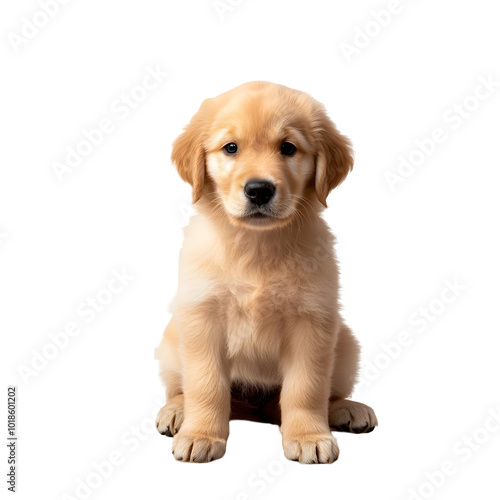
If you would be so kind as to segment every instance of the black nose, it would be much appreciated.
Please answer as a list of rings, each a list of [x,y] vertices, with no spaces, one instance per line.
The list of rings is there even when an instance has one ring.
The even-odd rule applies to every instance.
[[[259,206],[265,204],[269,202],[273,196],[275,192],[275,186],[271,182],[257,179],[254,179],[247,182],[244,187],[244,191],[249,201]]]

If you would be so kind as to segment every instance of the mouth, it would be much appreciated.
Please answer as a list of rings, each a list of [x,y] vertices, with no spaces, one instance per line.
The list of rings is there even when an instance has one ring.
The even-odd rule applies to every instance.
[[[250,219],[262,219],[270,217],[273,217],[271,216],[261,212],[257,212],[246,216],[243,216]]]
[[[270,209],[270,207],[260,207],[253,210],[248,210],[243,214],[237,218],[240,223],[257,228],[269,228],[282,226],[288,222],[288,217],[283,218],[277,213]]]
[[[249,204],[244,210],[238,214],[227,212],[232,223],[237,226],[245,226],[249,228],[260,229],[270,229],[282,227],[289,224],[292,219],[292,214],[287,213],[283,214],[282,211],[271,205],[263,205],[257,206]]]
[[[257,211],[255,212],[238,216],[232,216],[231,218],[234,224],[241,225],[251,228],[264,230],[282,227],[286,226],[290,222],[291,218],[290,216],[284,217],[279,217],[278,215],[274,214],[265,213],[261,211]]]
[[[256,212],[244,215],[240,218],[242,221],[253,224],[266,224],[276,218],[276,217],[270,214],[264,213],[260,211]]]

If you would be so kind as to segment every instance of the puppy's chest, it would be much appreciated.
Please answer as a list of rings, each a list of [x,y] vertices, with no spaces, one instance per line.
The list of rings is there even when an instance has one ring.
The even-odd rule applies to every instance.
[[[251,281],[235,280],[228,284],[226,299],[221,305],[225,310],[227,321],[227,344],[229,355],[234,357],[238,354],[251,358],[263,351],[267,354],[278,351],[286,329],[286,324],[297,311],[298,306],[301,301],[301,291],[291,286],[287,286],[283,283],[277,283],[270,280],[263,283],[252,283]]]
[[[258,322],[260,318],[275,314],[290,314],[294,312],[303,298],[304,292],[302,288],[294,280],[286,279],[274,279],[270,276],[269,279],[259,283],[241,280],[233,280],[227,284],[227,312],[245,316]]]

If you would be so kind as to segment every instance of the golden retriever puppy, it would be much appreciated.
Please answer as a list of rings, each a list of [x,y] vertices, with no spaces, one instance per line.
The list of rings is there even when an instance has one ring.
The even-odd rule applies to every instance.
[[[207,462],[224,456],[231,417],[279,424],[286,458],[304,463],[332,463],[340,452],[331,431],[370,432],[378,422],[371,407],[346,399],[352,391],[358,368],[359,345],[338,312],[338,271],[333,248],[334,239],[320,215],[330,191],[342,182],[354,164],[349,140],[338,132],[322,105],[305,93],[269,82],[250,82],[204,102],[173,146],[172,159],[182,179],[191,184],[197,213],[185,230],[185,242],[180,256],[179,283],[172,317],[157,352],[161,375],[167,389],[167,403],[160,411],[156,422],[159,432],[173,437],[173,454],[178,461]]]

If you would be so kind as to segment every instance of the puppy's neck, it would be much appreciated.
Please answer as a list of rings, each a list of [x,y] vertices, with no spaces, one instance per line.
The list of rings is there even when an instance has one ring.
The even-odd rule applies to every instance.
[[[257,260],[278,258],[288,253],[302,253],[306,247],[316,240],[317,234],[322,233],[327,234],[333,241],[333,237],[326,228],[326,223],[318,213],[318,207],[314,205],[315,199],[285,226],[262,228],[245,225],[234,225],[222,209],[214,210],[214,201],[203,196],[196,205],[197,210],[210,224],[218,234],[218,241],[222,246],[226,246],[228,251],[235,252]],[[318,230],[320,226],[323,231]]]

